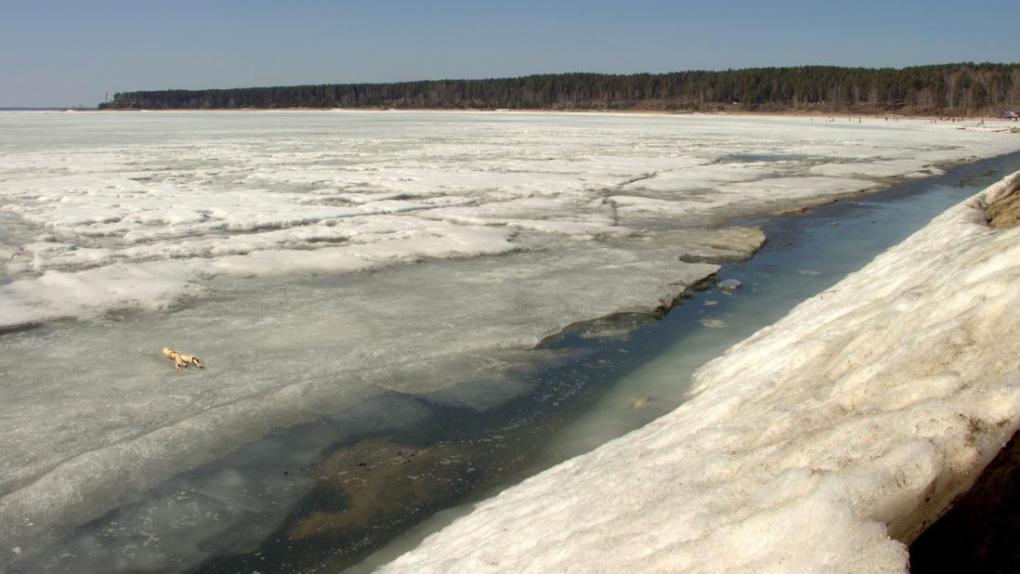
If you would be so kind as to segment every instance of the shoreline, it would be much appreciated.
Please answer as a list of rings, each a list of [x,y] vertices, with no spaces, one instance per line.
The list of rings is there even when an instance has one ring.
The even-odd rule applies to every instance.
[[[644,109],[569,109],[527,108],[426,108],[405,107],[395,108],[371,107],[335,108],[301,107],[282,107],[278,108],[149,108],[129,109],[125,108],[45,109],[0,110],[0,113],[38,112],[43,113],[76,113],[107,112],[130,113],[180,112],[203,113],[217,112],[238,113],[266,113],[270,112],[293,113],[348,113],[367,112],[371,113],[414,112],[500,114],[594,114],[648,116],[708,116],[753,117],[854,118],[864,118],[882,120],[887,118],[891,121],[912,120],[943,120],[952,117],[959,123],[972,120],[996,120],[1009,125],[1020,125],[1016,120],[993,115],[944,116],[920,114],[837,112],[828,113],[803,110],[775,111],[755,111],[751,110],[727,111],[679,111]]]

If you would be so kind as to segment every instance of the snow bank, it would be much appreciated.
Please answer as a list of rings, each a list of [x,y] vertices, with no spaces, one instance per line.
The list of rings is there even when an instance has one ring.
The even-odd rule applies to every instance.
[[[919,232],[830,289],[801,304],[785,318],[735,346],[697,372],[693,396],[683,406],[642,429],[527,480],[493,498],[383,569],[387,572],[461,571],[466,572],[634,571],[707,572],[906,572],[908,556],[905,546],[961,493],[1020,425],[1020,289],[1020,228],[995,231],[986,225],[985,205],[1020,193],[1020,171],[943,214]]]

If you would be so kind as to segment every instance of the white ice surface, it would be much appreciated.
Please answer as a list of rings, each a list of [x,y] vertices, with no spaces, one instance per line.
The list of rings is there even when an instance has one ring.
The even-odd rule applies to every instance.
[[[0,114],[0,331],[41,323],[41,328],[0,333],[0,554],[17,545],[28,556],[57,536],[170,477],[278,428],[391,391],[425,395],[468,381],[490,379],[531,361],[520,353],[572,323],[624,311],[652,312],[716,269],[715,264],[685,262],[746,255],[762,238],[751,230],[717,225],[734,217],[805,205],[888,183],[888,169],[878,177],[852,170],[825,175],[814,170],[832,163],[883,161],[909,175],[930,165],[999,154],[1020,148],[1015,135],[972,132],[915,122],[827,125],[796,119],[565,114],[349,113]],[[158,352],[166,344],[203,357],[210,368],[178,376]]]
[[[386,572],[908,572],[905,546],[970,484],[1020,424],[1020,289],[1020,229],[994,230],[984,224],[984,203],[1020,191],[1020,171],[937,218],[931,224],[830,289],[799,305],[785,318],[730,349],[697,372],[692,398],[673,412],[628,435],[531,478],[490,499],[382,570]]]
[[[324,114],[147,114],[143,116],[5,114],[1,119],[0,212],[23,223],[23,237],[0,237],[10,287],[0,294],[0,328],[60,317],[90,317],[106,309],[163,308],[188,295],[208,276],[347,272],[426,257],[472,256],[510,251],[506,234],[520,231],[585,238],[630,235],[658,225],[702,225],[773,207],[792,207],[878,186],[890,176],[937,172],[932,165],[1012,151],[1017,138],[908,121],[829,124],[800,119],[522,114]],[[80,280],[58,274],[153,262],[184,262],[163,274],[150,269],[91,273]],[[57,282],[92,286],[71,300],[61,297]],[[132,298],[117,292],[127,274],[140,289]]]

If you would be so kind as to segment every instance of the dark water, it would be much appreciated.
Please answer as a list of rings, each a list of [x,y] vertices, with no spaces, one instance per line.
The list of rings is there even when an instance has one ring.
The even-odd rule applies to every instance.
[[[527,391],[493,409],[461,407],[443,398],[392,393],[316,421],[280,430],[213,462],[169,480],[153,493],[153,499],[172,500],[178,491],[202,498],[203,515],[180,520],[179,534],[163,533],[164,553],[153,560],[151,571],[186,570],[197,572],[307,572],[366,571],[415,545],[421,538],[469,509],[471,504],[567,458],[585,452],[669,412],[684,400],[693,371],[732,345],[786,314],[794,305],[832,285],[927,223],[932,217],[1020,167],[1020,153],[954,168],[942,176],[902,183],[882,193],[839,202],[798,217],[773,217],[747,222],[764,228],[769,242],[749,261],[724,264],[717,279],[739,279],[743,286],[729,295],[709,285],[660,318],[634,316],[615,319],[635,329],[622,338],[591,338],[581,329],[547,343],[547,351],[558,357],[538,369],[515,373],[513,383]],[[127,507],[83,527],[86,541],[68,559],[49,563],[53,570],[102,571],[114,558],[94,549],[135,543],[133,527],[110,525],[132,524]],[[490,393],[507,380],[472,385],[478,394]]]

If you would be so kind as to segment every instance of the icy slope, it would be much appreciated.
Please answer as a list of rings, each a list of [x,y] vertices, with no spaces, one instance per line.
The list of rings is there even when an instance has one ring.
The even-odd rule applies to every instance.
[[[680,408],[642,429],[530,479],[488,501],[386,568],[386,572],[549,572],[553,571],[788,572],[901,572],[907,569],[907,551],[901,542],[910,540],[962,492],[1020,424],[1020,238],[1020,228],[994,230],[986,225],[985,206],[1020,194],[1019,172],[937,218],[930,225],[829,290],[801,304],[784,319],[738,345],[697,373],[694,396]]]

